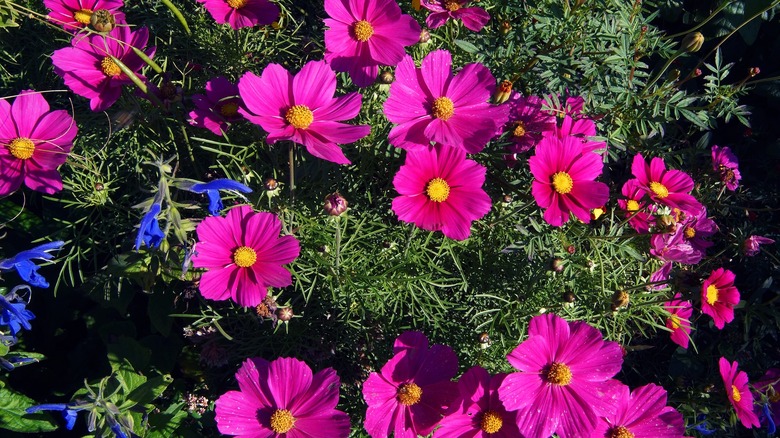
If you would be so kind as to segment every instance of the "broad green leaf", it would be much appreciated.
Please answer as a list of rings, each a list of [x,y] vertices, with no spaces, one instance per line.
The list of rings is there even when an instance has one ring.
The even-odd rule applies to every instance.
[[[52,419],[51,415],[41,412],[33,414],[26,414],[25,410],[30,407],[37,404],[36,401],[20,393],[13,391],[6,387],[0,388],[0,428],[17,432],[33,433],[40,432],[49,432],[57,429],[57,423]]]

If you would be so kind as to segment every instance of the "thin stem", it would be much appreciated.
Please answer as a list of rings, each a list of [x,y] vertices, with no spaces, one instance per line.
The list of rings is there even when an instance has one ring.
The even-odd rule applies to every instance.
[[[690,33],[696,31],[705,25],[710,21],[721,11],[730,4],[734,2],[733,0],[731,1],[726,1],[712,12],[709,17],[692,28],[686,31],[667,36],[666,39],[671,39],[685,35]]]

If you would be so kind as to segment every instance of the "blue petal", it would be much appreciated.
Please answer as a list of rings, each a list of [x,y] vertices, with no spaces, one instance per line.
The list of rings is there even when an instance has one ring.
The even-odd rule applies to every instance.
[[[135,249],[139,250],[143,242],[149,247],[158,246],[164,235],[160,229],[157,217],[161,210],[161,204],[155,203],[150,208],[148,212],[143,217],[141,221],[135,243]]]
[[[769,408],[769,404],[764,402],[762,409],[764,416],[767,420],[768,425],[767,426],[767,434],[771,435],[776,432],[776,425],[773,419],[773,414]]]
[[[203,193],[212,190],[233,190],[245,193],[252,193],[251,189],[245,185],[230,179],[224,178],[222,179],[217,179],[207,183],[198,183],[191,186],[189,190],[196,193]]]
[[[68,430],[72,430],[75,424],[78,415],[78,411],[73,410],[69,409],[67,409],[63,411],[63,416],[65,420],[66,424],[66,429]]]
[[[45,278],[38,273],[39,266],[28,260],[20,260],[15,266],[17,271],[22,279],[23,279],[31,285],[42,288],[48,288],[49,285]]]
[[[110,428],[115,434],[117,438],[128,438],[126,434],[122,431],[121,426],[117,423],[113,425]]]
[[[207,190],[206,193],[209,199],[209,205],[208,209],[210,214],[216,217],[224,207],[223,203],[218,190]]]
[[[68,405],[64,403],[55,403],[51,404],[42,404],[33,406],[26,409],[25,412],[29,414],[45,410],[51,410],[60,411],[68,409]]]

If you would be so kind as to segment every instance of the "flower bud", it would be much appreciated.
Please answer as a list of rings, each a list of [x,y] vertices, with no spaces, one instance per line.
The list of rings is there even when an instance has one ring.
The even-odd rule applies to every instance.
[[[388,70],[385,70],[381,73],[380,73],[378,82],[381,84],[390,84],[394,82],[395,78],[395,77],[392,71]]]
[[[347,200],[343,197],[337,192],[329,195],[325,198],[324,207],[325,212],[332,216],[339,216],[347,210],[348,204]]]
[[[508,21],[502,21],[500,27],[500,32],[503,36],[504,35],[508,34],[511,29],[511,23]]]
[[[283,322],[288,322],[292,319],[294,315],[293,311],[291,307],[284,307],[282,308],[278,308],[276,312],[276,315],[279,320]]]
[[[507,80],[503,80],[497,87],[493,94],[492,98],[492,102],[496,104],[501,104],[507,101],[510,97],[513,85],[511,81]]]
[[[704,41],[704,36],[699,32],[694,32],[685,36],[681,44],[681,49],[689,53],[693,53],[700,50]]]
[[[269,191],[273,191],[277,189],[278,187],[278,182],[273,178],[269,178],[265,179],[264,184],[265,189]]]
[[[114,28],[116,24],[115,18],[112,13],[105,9],[96,9],[92,14],[90,18],[90,24],[93,29],[99,32],[104,33],[110,32]]]
[[[611,308],[613,312],[619,309],[627,307],[630,301],[630,295],[625,291],[621,290],[615,292],[612,297]]]
[[[428,43],[430,41],[431,37],[430,33],[427,28],[426,30],[424,27],[421,31],[419,39],[419,43],[422,44]]]
[[[751,78],[756,76],[761,73],[759,72],[761,71],[759,67],[751,67],[749,70],[749,75]]]
[[[564,268],[564,261],[561,257],[556,257],[552,260],[551,265],[551,270],[558,273],[563,272]]]
[[[564,302],[568,303],[572,303],[576,301],[576,295],[571,291],[568,291],[564,292],[563,297]]]
[[[576,247],[573,245],[568,245],[566,249],[569,254],[574,254],[576,251]]]

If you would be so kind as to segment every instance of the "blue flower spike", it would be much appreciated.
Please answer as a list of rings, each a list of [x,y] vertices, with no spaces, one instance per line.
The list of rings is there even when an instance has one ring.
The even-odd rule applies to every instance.
[[[67,403],[53,403],[51,404],[45,404],[37,405],[27,408],[26,413],[30,414],[42,411],[57,411],[61,412],[66,423],[66,430],[73,430],[78,413],[81,409],[72,409],[78,405]]]
[[[64,245],[64,241],[56,241],[40,245],[27,251],[23,251],[8,259],[0,260],[0,272],[9,271],[15,269],[22,278],[32,286],[43,288],[48,288],[49,284],[44,277],[37,272],[40,267],[33,262],[32,259],[50,260],[55,256],[48,252],[60,249]]]
[[[141,221],[135,243],[135,249],[139,250],[143,244],[150,248],[154,248],[159,247],[165,235],[160,228],[157,217],[161,211],[161,207],[160,203],[154,203],[143,217]]]
[[[197,183],[190,186],[187,190],[200,194],[205,193],[209,199],[209,205],[208,209],[210,214],[214,216],[218,215],[224,207],[220,195],[219,190],[232,190],[244,193],[251,193],[252,191],[249,187],[234,180],[224,178],[222,179],[217,179],[207,183]]]
[[[5,326],[9,327],[11,335],[15,340],[17,334],[21,329],[30,330],[31,328],[30,320],[35,319],[35,315],[30,310],[26,309],[27,302],[21,300],[13,291],[6,296],[0,294],[0,326]]]

